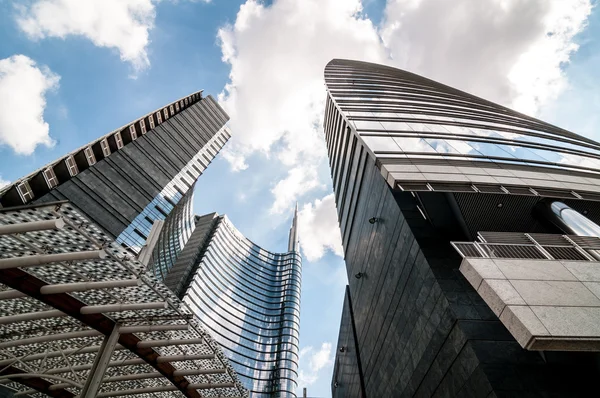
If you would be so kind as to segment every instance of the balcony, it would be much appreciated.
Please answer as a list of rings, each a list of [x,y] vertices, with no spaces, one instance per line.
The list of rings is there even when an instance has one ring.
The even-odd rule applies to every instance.
[[[461,272],[523,348],[530,350],[589,351],[600,351],[600,238],[565,235],[479,232],[477,242],[451,242],[463,259],[460,268]]]

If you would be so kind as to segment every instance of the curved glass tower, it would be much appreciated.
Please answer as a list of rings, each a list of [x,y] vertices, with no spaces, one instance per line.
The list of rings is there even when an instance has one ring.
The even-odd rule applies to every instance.
[[[252,392],[251,397],[296,397],[298,370],[298,349],[301,276],[301,258],[298,252],[297,209],[289,237],[288,253],[269,252],[244,237],[225,216],[220,216],[215,213],[197,218],[195,230],[165,280],[166,285],[189,305],[222,348],[244,384]]]
[[[342,319],[332,385],[333,397],[488,396],[584,396],[597,389],[594,383],[600,374],[592,364],[600,360],[600,292],[600,272],[590,276],[582,271],[600,269],[600,226],[600,143],[418,75],[387,66],[335,58],[325,68],[327,95],[324,128],[349,281]]]

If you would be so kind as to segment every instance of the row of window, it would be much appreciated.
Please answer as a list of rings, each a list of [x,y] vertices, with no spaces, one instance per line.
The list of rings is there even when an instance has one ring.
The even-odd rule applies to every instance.
[[[58,185],[76,175],[81,171],[97,163],[98,158],[102,159],[109,156],[113,152],[121,149],[124,145],[137,139],[140,134],[147,134],[146,119],[151,130],[163,122],[163,115],[165,120],[202,98],[200,93],[195,93],[133,123],[127,128],[104,137],[96,142],[87,146],[81,151],[75,154],[71,154],[64,158],[64,162],[58,162],[45,168],[40,172],[18,183],[13,187],[17,195],[11,195],[10,188],[5,190],[3,195],[0,199],[1,206],[12,206],[27,203],[36,197],[44,194]]]

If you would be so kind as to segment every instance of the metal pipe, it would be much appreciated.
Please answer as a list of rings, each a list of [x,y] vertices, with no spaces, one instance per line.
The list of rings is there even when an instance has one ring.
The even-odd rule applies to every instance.
[[[55,294],[71,292],[85,291],[97,289],[101,289],[121,287],[141,286],[142,281],[138,279],[126,279],[124,280],[105,281],[97,282],[85,282],[71,283],[47,285],[40,288],[41,294]]]
[[[189,389],[197,389],[195,390],[202,389],[223,388],[231,388],[236,386],[235,383],[199,383],[197,384],[190,384],[186,387]]]
[[[30,338],[20,339],[13,340],[0,343],[0,349],[5,348],[13,347],[23,345],[48,342],[50,341],[65,340],[73,338],[86,337],[101,335],[100,331],[94,330],[85,330],[81,331],[58,334],[55,334],[43,336],[39,336]]]
[[[600,237],[600,227],[582,214],[573,209],[564,203],[559,201],[544,199],[537,203],[534,209],[534,213],[536,213],[544,219],[550,222],[565,233],[571,235]]]
[[[47,230],[55,230],[62,229],[65,224],[64,220],[61,218],[56,218],[58,219],[35,221],[31,222],[27,222],[15,224],[0,225],[0,235],[7,235],[20,233],[40,231]]]
[[[81,396],[86,397],[95,397],[97,396],[105,374],[110,362],[111,357],[117,344],[120,335],[119,331],[119,327],[115,325],[110,335],[106,336],[105,337],[101,346],[95,358],[94,362],[83,387],[80,393]]]
[[[173,385],[165,385],[167,386],[147,387],[149,388],[131,389],[127,390],[109,391],[103,392],[97,395],[98,398],[108,397],[121,396],[141,394],[162,392],[173,391],[177,390],[177,387]]]
[[[183,376],[198,375],[217,374],[221,374],[226,373],[226,369],[222,368],[224,369],[187,369],[175,370],[173,373],[174,376]]]
[[[545,199],[538,202],[534,208],[533,214],[542,219],[548,221],[566,234],[570,235],[583,236],[600,237],[600,227],[595,223],[582,214],[573,209],[564,203],[556,200]],[[588,251],[595,259],[600,261],[600,252],[595,250]]]
[[[162,309],[166,309],[168,305],[166,302],[154,302],[150,303],[143,303],[121,304],[114,304],[91,306],[85,306],[80,308],[80,314],[96,314],[108,312],[117,312],[130,311],[143,310]]]
[[[90,346],[77,349],[52,351],[36,354],[21,357],[17,359],[12,358],[8,359],[0,360],[0,367],[12,364],[16,362],[26,362],[38,360],[46,358],[54,358],[64,356],[62,355],[69,356],[75,354],[83,354],[97,352],[101,346]],[[115,350],[121,350],[125,348],[118,344]]]
[[[50,310],[46,311],[43,311],[27,313],[5,316],[0,318],[0,325],[18,322],[30,321],[49,318],[60,317],[66,316],[66,314],[61,311],[57,310]]]
[[[94,251],[72,252],[66,253],[33,255],[4,259],[0,259],[0,270],[20,267],[23,268],[25,267],[40,266],[58,262],[71,261],[96,260],[105,258],[107,253],[103,250],[96,250]]]
[[[52,374],[69,373],[73,371],[83,371],[92,369],[93,364],[86,364],[84,365],[77,365],[68,367],[56,368],[49,369],[46,373],[48,374]],[[140,358],[133,358],[131,359],[114,361],[108,362],[108,367],[127,366],[132,365],[136,365],[147,364],[146,361]]]
[[[193,360],[210,360],[215,359],[215,354],[203,354],[201,355],[181,355],[163,356],[159,356],[156,361],[158,363],[173,362]]]
[[[128,326],[121,326],[119,330],[120,334],[131,333],[145,333],[162,331],[189,330],[189,324],[168,324],[166,325],[150,325]]]
[[[138,342],[137,345],[138,348],[146,348],[176,345],[197,344],[201,344],[205,341],[201,337],[196,339],[184,339],[154,340],[146,340]]]
[[[152,378],[156,378],[163,377],[162,373],[156,372],[150,373],[128,374],[127,375],[113,376],[102,379],[104,383],[113,382],[128,381],[145,379]]]
[[[11,290],[8,290],[0,292],[0,300],[4,300],[22,298],[27,296],[27,295],[17,290]]]
[[[0,380],[11,380],[17,378],[44,378],[55,379],[67,383],[71,386],[74,386],[80,388],[82,387],[82,385],[69,379],[63,377],[50,375],[45,373],[15,373],[8,375],[0,375]]]

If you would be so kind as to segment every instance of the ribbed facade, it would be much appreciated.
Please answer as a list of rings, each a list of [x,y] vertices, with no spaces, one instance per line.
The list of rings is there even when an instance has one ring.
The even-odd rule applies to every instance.
[[[460,272],[462,258],[452,246],[451,241],[476,241],[500,232],[518,232],[527,244],[533,245],[527,234],[561,234],[559,225],[535,210],[543,204],[557,200],[596,223],[600,223],[600,143],[423,77],[386,66],[346,60],[332,60],[325,69],[327,92],[324,128],[349,282],[344,314],[332,385],[333,397],[486,396],[529,396],[533,395],[583,396],[597,376],[598,353],[565,351],[540,354],[522,347],[506,319],[495,310]],[[519,248],[505,255],[519,257]],[[499,251],[491,248],[487,256],[499,255]],[[561,257],[546,256],[553,262]]]
[[[193,222],[191,207],[193,186],[198,178],[231,136],[225,124],[229,118],[211,96],[204,97],[198,92],[167,105],[132,122],[76,150],[62,158],[17,181],[0,192],[0,203],[3,207],[60,200],[68,200],[82,210],[120,243],[137,254],[144,245],[155,220],[164,220],[175,208],[179,209],[163,231],[161,241],[176,244],[165,251],[161,261],[172,261],[191,233]],[[177,234],[171,238],[164,234]],[[184,205],[176,207],[183,199]]]
[[[251,397],[295,397],[298,373],[298,348],[301,272],[301,259],[297,247],[297,235],[293,226],[291,233],[290,251],[286,253],[272,253],[258,246],[243,236],[225,216],[219,216],[213,213],[198,218],[195,230],[165,282],[174,291],[192,308],[202,323],[221,346],[245,386],[252,391]]]

